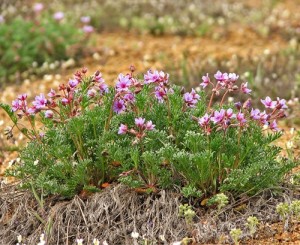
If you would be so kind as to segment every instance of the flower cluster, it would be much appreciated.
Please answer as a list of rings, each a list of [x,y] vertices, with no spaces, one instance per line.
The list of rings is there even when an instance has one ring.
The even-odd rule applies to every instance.
[[[128,129],[128,126],[124,124],[121,124],[118,131],[118,134],[124,134],[129,133],[135,136],[136,136],[137,139],[141,139],[146,136],[146,131],[150,131],[154,130],[155,126],[152,122],[151,120],[146,122],[145,118],[142,118],[140,117],[135,119],[135,123],[136,129]]]

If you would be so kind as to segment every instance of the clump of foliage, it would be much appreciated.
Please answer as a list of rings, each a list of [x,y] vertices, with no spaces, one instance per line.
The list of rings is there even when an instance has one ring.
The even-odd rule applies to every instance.
[[[248,192],[253,193],[265,188],[279,184],[282,177],[295,165],[290,161],[279,162],[277,158],[280,148],[270,144],[281,136],[276,124],[277,119],[284,117],[284,111],[287,107],[284,100],[278,98],[274,101],[269,97],[261,101],[265,107],[264,111],[252,108],[250,98],[244,102],[225,103],[227,95],[233,93],[251,94],[246,82],[237,86],[238,74],[217,72],[212,81],[208,75],[203,76],[201,85],[204,90],[186,92],[181,87],[170,84],[168,73],[148,70],[143,80],[138,80],[134,74],[134,67],[131,67],[131,73],[124,75],[120,73],[115,87],[108,88],[99,70],[89,77],[85,68],[79,71],[65,84],[60,85],[57,92],[52,89],[47,95],[39,94],[29,106],[26,94],[20,95],[12,102],[12,106],[1,104],[11,118],[14,125],[6,134],[11,137],[14,128],[18,128],[29,140],[28,144],[21,152],[21,163],[10,169],[7,174],[20,179],[23,187],[39,191],[45,194],[59,194],[67,197],[71,197],[83,190],[96,191],[105,182],[121,182],[131,187],[148,192],[155,192],[162,188],[172,188],[179,186],[187,196],[207,195],[220,191],[230,191],[234,193]],[[207,99],[206,88],[211,88],[210,98]],[[39,119],[43,126],[38,128],[36,123]],[[214,102],[217,97],[221,97],[220,102]],[[24,126],[25,120],[30,127]]]
[[[36,5],[33,13],[30,13],[26,16],[17,16],[13,18],[3,20],[0,24],[0,61],[1,65],[0,70],[0,83],[14,80],[24,78],[23,73],[33,66],[39,66],[46,62],[51,62],[63,60],[73,55],[73,57],[81,54],[83,50],[83,43],[86,43],[87,39],[90,36],[83,33],[93,30],[83,29],[78,26],[72,21],[64,21],[65,16],[63,12],[57,12],[52,15],[48,11],[43,12],[43,5]]]

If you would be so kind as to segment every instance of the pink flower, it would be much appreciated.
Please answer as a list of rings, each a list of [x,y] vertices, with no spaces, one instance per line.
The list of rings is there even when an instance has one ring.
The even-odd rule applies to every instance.
[[[244,125],[247,121],[245,118],[243,113],[239,112],[236,117],[240,124],[240,125]]]
[[[286,104],[286,100],[285,99],[281,99],[278,97],[277,96],[276,107],[278,109],[287,109],[288,108]]]
[[[64,17],[64,13],[62,12],[56,12],[55,14],[54,12],[53,18],[58,21],[62,20]]]
[[[83,32],[88,34],[94,32],[94,27],[90,25],[84,25],[82,28],[82,30],[85,31]]]
[[[266,106],[264,107],[274,109],[277,103],[276,101],[272,101],[272,100],[268,95],[265,100],[262,100],[261,98],[261,102]]]
[[[0,16],[0,24],[5,22],[5,20],[3,16],[1,14]]]
[[[246,94],[250,94],[252,90],[247,87],[248,86],[248,82],[244,83],[242,83],[241,86],[241,91]]]
[[[131,81],[129,75],[124,76],[123,74],[119,74],[118,79],[118,81],[116,85],[116,90],[119,92],[124,91],[128,91],[130,86],[131,86]]]
[[[116,100],[113,105],[113,109],[115,113],[116,112],[118,114],[124,112],[125,110],[126,109],[124,100],[120,99],[121,100]]]
[[[21,94],[20,96],[19,94],[17,98],[20,100],[25,101],[27,98],[27,94]]]
[[[152,122],[151,120],[149,121],[147,121],[146,126],[145,124],[146,130],[151,131],[155,128],[155,126]]]
[[[271,122],[269,126],[272,131],[279,131],[279,130],[277,126],[276,120],[273,120],[272,124]]]
[[[210,120],[210,116],[206,113],[204,116],[198,119],[198,123],[201,127],[205,127],[209,125]]]
[[[228,78],[232,83],[233,81],[233,83],[237,81],[239,77],[240,76],[234,73],[230,73],[228,74]]]
[[[262,124],[264,124],[269,120],[270,116],[264,111],[265,112],[261,112],[260,115],[260,119],[259,119]]]
[[[214,77],[219,81],[223,81],[228,80],[228,74],[227,73],[223,73],[219,71],[215,74],[214,73]]]
[[[160,77],[159,73],[156,69],[153,73],[152,70],[148,70],[146,75],[145,73],[144,76],[144,82],[145,84],[154,83],[158,81],[159,81]]]
[[[161,104],[162,103],[163,103],[165,96],[166,98],[167,92],[166,88],[165,88],[161,86],[156,86],[155,89],[155,96]]]
[[[227,108],[226,115],[226,117],[229,119],[237,117],[235,116],[237,115],[233,114],[233,111],[230,107],[228,110]]]
[[[121,124],[118,131],[118,134],[126,134],[128,130],[128,129],[127,125]]]
[[[40,95],[35,97],[35,99],[32,103],[37,110],[38,108],[38,110],[43,108],[45,107],[47,103],[47,99],[45,98],[44,94],[40,94]]]
[[[69,104],[69,100],[66,98],[62,98],[61,101],[62,105],[67,106],[65,105]]]
[[[200,86],[204,87],[203,88],[203,89],[207,86],[208,86],[210,82],[210,77],[209,79],[208,72],[206,76],[202,76],[202,81],[204,82],[200,83]]]
[[[80,18],[81,22],[86,24],[90,22],[91,19],[90,16],[83,16]]]
[[[135,97],[133,93],[131,92],[127,93],[126,93],[123,98],[127,101],[133,103],[135,102]]]
[[[260,110],[259,109],[255,109],[255,111],[252,107],[250,114],[250,118],[252,118],[254,120],[259,120],[260,118]]]
[[[199,96],[193,88],[192,91],[190,93],[188,92],[184,94],[184,100],[187,106],[190,107],[195,107],[195,106],[200,98],[200,94]]]
[[[56,95],[56,94],[55,90],[51,89],[49,93],[47,94],[50,98],[54,98]]]
[[[219,112],[217,111],[214,112],[213,117],[210,118],[210,120],[216,124],[217,123],[219,123],[223,121],[225,117],[226,112],[225,111],[224,109],[221,109]]]
[[[140,118],[136,118],[135,121],[136,126],[142,128],[144,126],[145,120],[144,118],[138,117]]]
[[[16,100],[13,100],[12,103],[12,111],[16,112],[17,111],[20,109],[20,102],[17,98]]]
[[[37,13],[43,10],[44,6],[42,3],[35,3],[33,6],[34,13],[35,12]]]
[[[34,115],[37,111],[35,107],[31,107],[27,109],[27,113],[31,115]]]
[[[52,110],[46,110],[45,113],[45,117],[48,118],[53,118],[54,113],[53,112]]]
[[[69,85],[71,88],[75,88],[79,83],[80,82],[76,79],[69,79]]]
[[[97,92],[95,89],[89,89],[87,93],[88,97],[92,98],[95,97],[95,96]]]

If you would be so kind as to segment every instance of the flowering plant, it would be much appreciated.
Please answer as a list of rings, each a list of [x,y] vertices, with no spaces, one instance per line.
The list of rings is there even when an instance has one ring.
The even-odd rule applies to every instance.
[[[283,175],[293,167],[294,163],[288,160],[284,163],[276,161],[280,148],[270,144],[281,135],[277,125],[277,120],[284,117],[285,101],[278,98],[274,101],[268,97],[261,101],[265,107],[263,111],[252,108],[250,98],[244,102],[226,103],[226,96],[231,93],[251,94],[246,82],[237,86],[238,74],[217,72],[213,82],[208,75],[203,76],[201,86],[212,90],[208,100],[204,90],[185,92],[183,88],[170,84],[168,73],[148,70],[143,80],[138,80],[134,74],[134,66],[131,70],[127,75],[120,74],[114,87],[107,87],[100,71],[88,77],[86,68],[79,71],[65,84],[60,85],[57,91],[51,89],[47,96],[39,94],[30,106],[25,93],[12,102],[12,106],[1,104],[13,121],[14,125],[6,134],[11,137],[14,128],[18,128],[29,139],[29,143],[21,152],[21,164],[10,169],[7,173],[22,180],[23,187],[32,188],[42,191],[46,194],[60,194],[66,196],[72,196],[83,189],[98,190],[104,182],[120,181],[134,188],[142,188],[148,191],[156,191],[160,188],[170,188],[178,186],[200,191],[204,194],[227,190],[238,193],[246,191],[254,192],[266,187],[278,184]],[[25,119],[28,123],[30,129],[20,122]],[[43,125],[37,128],[37,120]]]

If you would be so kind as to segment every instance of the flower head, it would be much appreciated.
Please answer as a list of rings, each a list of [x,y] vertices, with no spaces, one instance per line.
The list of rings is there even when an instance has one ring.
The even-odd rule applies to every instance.
[[[82,16],[80,19],[82,23],[86,24],[90,22],[91,19],[90,16]]]
[[[47,99],[45,98],[44,94],[40,94],[40,95],[35,97],[35,99],[32,103],[37,110],[38,108],[38,110],[43,108],[45,107],[47,103]]]
[[[128,130],[128,126],[124,124],[121,124],[118,131],[118,134],[126,134]]]
[[[130,86],[131,86],[131,81],[129,75],[125,75],[125,77],[123,74],[119,74],[118,78],[118,82],[116,84],[116,90],[119,92],[124,91],[128,91]]]
[[[95,96],[97,92],[96,90],[92,88],[93,89],[89,89],[87,93],[88,97],[91,98],[95,97]]]
[[[90,25],[84,25],[82,28],[83,32],[88,34],[94,32],[94,27]]]
[[[123,112],[127,109],[126,108],[124,100],[120,99],[118,100],[116,100],[113,105],[113,109],[115,113],[116,112],[118,114]]]
[[[155,89],[155,96],[161,104],[162,103],[163,103],[164,100],[167,94],[167,89],[165,87],[161,86],[156,86]]]
[[[143,127],[145,122],[145,118],[138,117],[140,118],[136,118],[135,121],[136,126],[142,128]]]
[[[230,73],[228,74],[228,78],[232,83],[233,81],[233,83],[237,81],[239,77],[240,76],[234,73]]]
[[[288,108],[286,104],[286,100],[285,99],[281,99],[278,97],[277,96],[276,107],[278,109],[287,109]]]
[[[61,21],[64,17],[64,13],[62,12],[56,12],[55,14],[54,12],[53,18],[58,21]]]
[[[48,118],[53,118],[54,113],[53,112],[52,110],[46,110],[45,113],[45,117]]]
[[[277,103],[276,101],[272,101],[272,99],[268,96],[264,99],[266,100],[262,100],[261,98],[261,101],[267,109],[268,108],[274,109]]]
[[[19,110],[21,105],[19,99],[15,99],[17,100],[13,100],[12,103],[12,111],[16,112],[17,111]]]
[[[252,90],[247,87],[248,86],[248,82],[244,83],[242,83],[241,86],[241,91],[246,94],[250,94]]]
[[[200,83],[200,86],[204,87],[203,88],[203,89],[207,86],[208,86],[210,82],[210,77],[209,79],[208,72],[206,76],[202,76],[202,81],[204,82]]]
[[[51,89],[49,93],[47,94],[50,98],[54,98],[56,95],[56,94],[55,90]]]
[[[151,119],[150,121],[147,121],[145,125],[145,129],[149,131],[152,131],[155,127],[156,126],[152,123]]]
[[[222,82],[223,81],[228,80],[228,74],[227,73],[223,73],[219,71],[215,74],[214,75],[215,79]]]
[[[215,111],[213,115],[210,120],[216,124],[217,123],[219,123],[223,121],[225,117],[226,113],[227,112],[223,109],[219,110],[221,111]]]
[[[33,6],[34,13],[35,12],[37,13],[43,10],[44,6],[42,3],[35,3]]]
[[[240,125],[244,125],[247,121],[245,118],[244,114],[240,112],[236,115],[236,119],[239,121]]]
[[[260,118],[260,110],[258,109],[253,109],[252,107],[250,114],[250,118],[254,120],[259,120]]]
[[[208,126],[210,121],[210,116],[206,113],[204,116],[198,119],[198,124],[202,127]]]
[[[68,81],[70,87],[73,88],[75,88],[79,83],[80,82],[76,79],[69,79],[69,83]]]
[[[273,131],[279,131],[279,129],[278,129],[276,120],[272,120],[274,121],[270,123],[269,128]]]
[[[200,95],[196,93],[194,89],[192,89],[192,91],[190,93],[188,92],[184,94],[184,100],[187,106],[190,107],[195,107],[195,106],[198,102],[199,99],[200,101]]]

